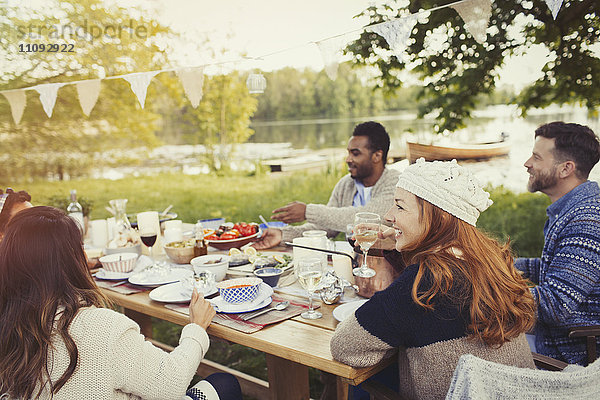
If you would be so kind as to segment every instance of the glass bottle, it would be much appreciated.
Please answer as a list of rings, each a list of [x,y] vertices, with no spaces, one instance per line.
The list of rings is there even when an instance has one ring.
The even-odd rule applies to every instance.
[[[83,209],[81,205],[77,200],[77,194],[75,189],[70,190],[70,203],[67,208],[67,212],[70,217],[75,220],[79,227],[83,234],[85,231],[84,226],[85,228],[83,213]]]
[[[131,226],[131,225],[126,214],[126,206],[128,199],[116,199],[108,201],[115,213],[115,223],[113,240],[111,242],[111,248],[135,246],[139,243],[139,236]]]
[[[204,240],[204,231],[203,226],[200,220],[195,224],[194,231],[195,238],[194,253],[194,257],[196,257],[207,254],[207,246]]]

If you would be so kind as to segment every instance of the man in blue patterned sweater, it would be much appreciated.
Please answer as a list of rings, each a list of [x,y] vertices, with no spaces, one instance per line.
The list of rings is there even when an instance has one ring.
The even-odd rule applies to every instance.
[[[538,128],[535,132],[535,142],[532,155],[524,164],[529,174],[528,188],[530,192],[540,191],[548,196],[553,203],[547,208],[548,219],[544,227],[545,241],[541,258],[518,258],[514,265],[537,286],[531,289],[537,304],[537,321],[535,329],[535,350],[539,353],[571,363],[584,364],[586,357],[585,338],[568,338],[568,331],[575,326],[600,325],[600,190],[597,182],[587,180],[589,173],[600,158],[600,144],[594,132],[586,126],[572,123],[552,122]]]

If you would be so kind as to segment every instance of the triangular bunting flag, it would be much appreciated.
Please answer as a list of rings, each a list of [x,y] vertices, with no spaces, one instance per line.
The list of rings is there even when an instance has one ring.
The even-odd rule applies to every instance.
[[[183,86],[186,95],[195,109],[198,105],[203,95],[203,84],[204,80],[203,67],[199,67],[195,68],[188,68],[177,70],[176,72]]]
[[[67,83],[50,83],[52,84],[47,84],[39,85],[32,88],[40,94],[40,100],[42,104],[44,110],[49,118],[51,118],[55,104],[56,100],[57,94],[58,89]]]
[[[11,111],[14,122],[18,125],[22,117],[24,110],[26,102],[26,95],[24,90],[16,90],[12,91],[7,91],[1,92],[6,98],[11,108]]]
[[[121,77],[129,82],[132,90],[138,99],[142,109],[144,108],[147,91],[147,88],[152,78],[161,71],[149,71],[151,72],[129,74]]]
[[[390,48],[401,62],[404,60],[404,52],[408,46],[408,41],[412,31],[417,21],[417,15],[410,15],[408,16],[381,23],[367,28],[369,30],[376,33],[385,38]]]
[[[564,0],[545,0],[546,3],[552,14],[554,20],[555,20]]]
[[[80,103],[83,111],[86,116],[89,116],[91,111],[95,105],[99,96],[101,85],[101,79],[94,79],[92,80],[88,80],[76,83],[76,87]]]
[[[491,14],[491,0],[470,0],[451,6],[451,7],[455,9],[463,20],[464,21],[466,30],[470,33],[477,42],[481,44],[485,43],[487,35],[486,31],[488,27]]]
[[[331,80],[336,80],[339,63],[342,55],[342,51],[348,41],[345,35],[341,35],[332,38],[317,42],[316,43],[321,53],[323,59],[325,72]]]

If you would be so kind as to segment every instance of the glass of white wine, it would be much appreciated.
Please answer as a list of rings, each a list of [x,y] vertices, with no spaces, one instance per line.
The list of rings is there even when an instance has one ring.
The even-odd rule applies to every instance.
[[[363,252],[363,261],[361,266],[353,269],[353,274],[359,277],[368,278],[373,277],[377,272],[367,266],[367,258],[368,252],[371,247],[377,240],[380,227],[381,219],[379,215],[372,213],[362,212],[355,215],[354,224],[354,238]]]
[[[301,317],[307,319],[317,319],[322,317],[322,313],[314,310],[313,307],[312,297],[323,276],[323,264],[321,259],[317,258],[308,258],[299,260],[296,271],[297,272],[298,280],[304,289],[308,290],[309,298],[309,309],[305,312],[301,314]]]

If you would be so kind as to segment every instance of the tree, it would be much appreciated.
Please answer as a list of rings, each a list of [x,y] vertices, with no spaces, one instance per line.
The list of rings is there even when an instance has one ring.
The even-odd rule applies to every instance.
[[[0,90],[13,89],[53,82],[64,82],[165,68],[168,63],[167,55],[170,42],[176,35],[139,11],[108,4],[100,0],[64,1],[47,1],[43,10],[35,10],[22,5],[4,6],[0,18],[1,28],[4,34],[0,39],[0,58],[3,62],[0,78]],[[98,102],[88,118],[82,113],[75,89],[71,84],[59,90],[52,118],[47,118],[38,99],[37,92],[27,91],[27,105],[21,123],[16,127],[12,120],[8,103],[0,95],[0,146],[12,150],[1,156],[0,179],[13,180],[40,176],[61,178],[85,173],[89,167],[102,161],[98,156],[101,151],[111,148],[158,144],[154,133],[159,116],[152,109],[152,101],[147,101],[146,109],[141,109],[127,82],[120,80],[104,80]],[[73,44],[73,52],[50,51],[20,52],[18,44],[44,44],[49,51],[51,45]],[[173,78],[158,76],[149,86],[148,99],[164,92]]]
[[[531,107],[543,107],[553,104],[580,103],[594,113],[600,105],[600,59],[594,56],[590,47],[600,41],[600,2],[596,0],[565,0],[555,21],[544,0],[494,0],[486,42],[479,45],[467,31],[463,21],[453,8],[444,8],[421,16],[411,35],[411,40],[404,62],[392,55],[384,38],[375,33],[366,31],[346,48],[346,52],[352,55],[354,66],[374,66],[378,72],[377,86],[392,93],[402,86],[401,72],[411,69],[425,83],[419,94],[419,118],[431,113],[437,116],[437,132],[453,131],[464,126],[477,104],[477,95],[491,94],[496,86],[496,80],[507,57],[524,53],[534,44],[544,44],[552,56],[543,69],[544,76],[517,94],[516,102],[524,113]],[[368,15],[373,24],[451,3],[439,0],[398,0],[379,6],[371,6],[359,15]],[[436,35],[445,35],[444,44],[437,46],[431,45]]]
[[[179,112],[183,119],[181,127],[183,139],[188,143],[204,144],[207,150],[205,160],[212,171],[226,172],[230,166],[230,156],[236,144],[245,142],[254,132],[249,128],[250,118],[256,110],[257,100],[248,91],[243,77],[237,71],[224,75],[206,76],[204,83],[202,100],[197,108],[186,107]]]

